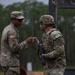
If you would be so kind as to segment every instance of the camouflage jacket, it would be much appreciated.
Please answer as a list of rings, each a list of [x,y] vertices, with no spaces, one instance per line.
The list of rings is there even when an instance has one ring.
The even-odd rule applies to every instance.
[[[19,66],[19,54],[20,50],[26,49],[28,46],[26,42],[27,41],[24,41],[19,44],[19,38],[18,31],[15,26],[11,23],[9,25],[5,27],[2,33],[1,44],[1,65],[4,66]]]
[[[45,68],[47,69],[52,68],[58,68],[65,67],[66,63],[65,56],[65,51],[64,44],[65,44],[63,36],[59,30],[55,29],[54,29],[50,31],[48,31],[48,32],[43,34],[43,38],[42,38],[44,49],[45,54],[47,54],[47,57],[45,58],[46,60],[46,64]]]

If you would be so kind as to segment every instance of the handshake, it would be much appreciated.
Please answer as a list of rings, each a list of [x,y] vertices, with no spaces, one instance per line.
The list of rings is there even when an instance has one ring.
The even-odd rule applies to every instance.
[[[26,39],[27,43],[38,43],[39,39],[38,41],[37,37],[29,37]]]

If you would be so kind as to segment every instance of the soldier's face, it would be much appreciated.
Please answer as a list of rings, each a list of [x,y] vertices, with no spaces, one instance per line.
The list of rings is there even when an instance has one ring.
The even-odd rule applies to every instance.
[[[45,29],[45,25],[40,23],[40,28],[43,32]]]
[[[21,26],[22,24],[23,19],[16,19],[16,24],[17,26]]]

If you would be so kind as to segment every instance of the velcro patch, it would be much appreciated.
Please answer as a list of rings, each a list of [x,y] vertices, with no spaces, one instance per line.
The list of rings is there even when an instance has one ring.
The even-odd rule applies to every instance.
[[[56,39],[60,37],[62,35],[58,34],[55,36]]]

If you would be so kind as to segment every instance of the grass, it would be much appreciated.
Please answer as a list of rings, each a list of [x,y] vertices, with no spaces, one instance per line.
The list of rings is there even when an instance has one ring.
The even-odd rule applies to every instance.
[[[3,72],[0,72],[0,75],[4,75]]]

